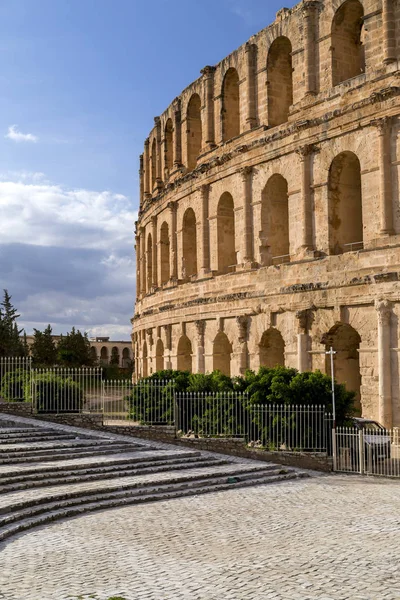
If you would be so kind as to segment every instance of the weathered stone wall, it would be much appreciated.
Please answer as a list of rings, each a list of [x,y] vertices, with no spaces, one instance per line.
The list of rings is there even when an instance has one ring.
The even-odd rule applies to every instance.
[[[399,358],[400,264],[400,216],[399,187],[400,173],[399,108],[400,4],[394,0],[305,0],[292,9],[281,9],[274,23],[214,67],[203,68],[200,78],[188,87],[156,121],[140,161],[141,202],[136,234],[137,272],[137,294],[132,336],[137,376],[145,376],[162,368],[188,368],[197,373],[218,369],[235,375],[262,365],[286,364],[303,370],[318,369],[330,373],[325,351],[334,346],[336,377],[357,392],[357,402],[364,416],[376,418],[387,426],[400,425]]]

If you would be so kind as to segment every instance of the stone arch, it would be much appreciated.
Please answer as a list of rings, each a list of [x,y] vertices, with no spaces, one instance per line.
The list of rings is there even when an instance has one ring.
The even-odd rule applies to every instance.
[[[231,376],[231,362],[232,346],[226,334],[220,331],[214,339],[213,348],[213,370],[218,370],[227,376]]]
[[[103,364],[108,364],[108,357],[109,359],[108,352],[108,348],[105,346],[103,346],[100,351],[100,362]]]
[[[192,372],[192,345],[190,339],[186,335],[182,335],[178,342],[177,353],[177,369],[183,371],[188,371]]]
[[[157,152],[156,139],[153,139],[152,145],[151,156],[151,190],[153,190],[155,186],[156,182],[156,170],[157,156]]]
[[[142,377],[144,378],[148,377],[148,350],[146,340],[143,344],[142,355]]]
[[[272,44],[268,52],[267,65],[268,91],[268,123],[269,127],[274,127],[279,125],[288,121],[290,107],[293,102],[293,79],[292,56],[292,45],[288,37],[280,36]]]
[[[359,75],[365,72],[365,48],[362,42],[364,33],[363,26],[363,21],[364,11],[363,6],[359,0],[346,0],[335,13],[332,24],[331,35],[332,59],[332,82],[333,86]]]
[[[166,123],[165,128],[165,134],[164,138],[165,148],[165,167],[167,171],[168,175],[172,171],[173,165],[173,123],[171,118],[169,118]]]
[[[160,274],[161,284],[167,283],[170,278],[170,248],[169,231],[169,227],[167,222],[163,222],[161,226],[160,233]]]
[[[126,368],[129,366],[131,357],[130,353],[130,349],[128,347],[124,347],[122,353],[122,365],[125,369]]]
[[[112,364],[119,365],[120,358],[119,355],[119,351],[118,347],[114,346],[111,350],[111,358],[110,363]]]
[[[229,272],[237,263],[235,244],[235,225],[234,202],[230,193],[226,192],[220,198],[217,209],[217,238],[218,260],[218,273],[224,273]]]
[[[275,174],[271,176],[262,192],[261,215],[261,257],[263,265],[278,264],[289,261],[290,257],[289,214],[288,185],[287,181],[281,174]]]
[[[334,325],[327,334],[323,335],[322,342],[325,346],[327,352],[332,347],[336,353],[334,356],[334,377],[337,382],[345,384],[347,389],[356,393],[355,406],[357,410],[361,410],[361,377],[359,353],[361,338],[358,332],[350,325],[339,322]],[[326,355],[326,362],[325,366],[327,375],[331,375],[330,355]]]
[[[271,368],[278,366],[285,366],[285,343],[281,333],[278,329],[271,327],[263,333],[259,345],[260,366]]]
[[[347,251],[363,249],[363,228],[361,168],[359,159],[354,153],[345,151],[335,157],[330,167],[328,182],[329,241],[330,252],[335,255]]]
[[[193,94],[190,99],[187,111],[187,159],[188,163],[187,166],[189,170],[193,170],[196,166],[198,157],[201,151],[202,145],[202,132],[201,109],[201,100],[199,94]]]
[[[148,234],[147,243],[147,253],[146,251],[147,256],[146,260],[147,270],[147,291],[150,291],[152,286],[153,272],[153,250],[152,237],[151,233]]]
[[[164,345],[160,337],[157,341],[156,348],[156,372],[164,370]]]
[[[195,214],[192,208],[188,208],[184,214],[182,226],[182,247],[183,251],[182,258],[183,256],[182,267],[182,279],[185,279],[197,274],[197,242],[196,219]]]
[[[92,361],[96,364],[97,362],[97,351],[96,347],[92,346],[90,350],[91,356]]]
[[[233,68],[229,68],[224,77],[222,88],[222,139],[225,141],[232,139],[240,134],[240,106],[239,83],[239,78],[237,70]]]

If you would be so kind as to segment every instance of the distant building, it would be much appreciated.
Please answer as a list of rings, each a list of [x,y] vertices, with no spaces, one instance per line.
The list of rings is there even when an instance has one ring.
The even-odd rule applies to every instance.
[[[96,337],[89,337],[89,340],[93,357],[100,366],[104,366],[111,363],[116,364],[121,368],[129,368],[133,360],[132,350],[130,341],[114,341],[105,336],[98,336]],[[27,335],[27,341],[29,348],[33,343],[34,335]],[[52,336],[56,343],[58,342],[61,336],[57,335]]]

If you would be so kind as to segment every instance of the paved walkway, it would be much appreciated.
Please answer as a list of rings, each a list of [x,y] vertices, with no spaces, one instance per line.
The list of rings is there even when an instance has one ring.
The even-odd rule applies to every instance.
[[[325,476],[308,479],[116,509],[91,514],[34,530],[0,545],[0,599],[5,600],[69,600],[73,598],[106,600],[112,595],[127,600],[400,600],[400,483],[341,476]]]

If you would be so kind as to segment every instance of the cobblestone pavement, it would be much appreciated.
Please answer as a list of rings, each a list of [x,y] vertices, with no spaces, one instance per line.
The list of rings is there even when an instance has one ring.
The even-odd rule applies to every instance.
[[[400,484],[396,482],[339,476],[324,476],[316,478],[154,503],[104,511],[46,526],[15,538],[0,546],[0,599],[5,600],[69,600],[73,598],[105,600],[112,596],[120,596],[126,600],[400,600]]]

